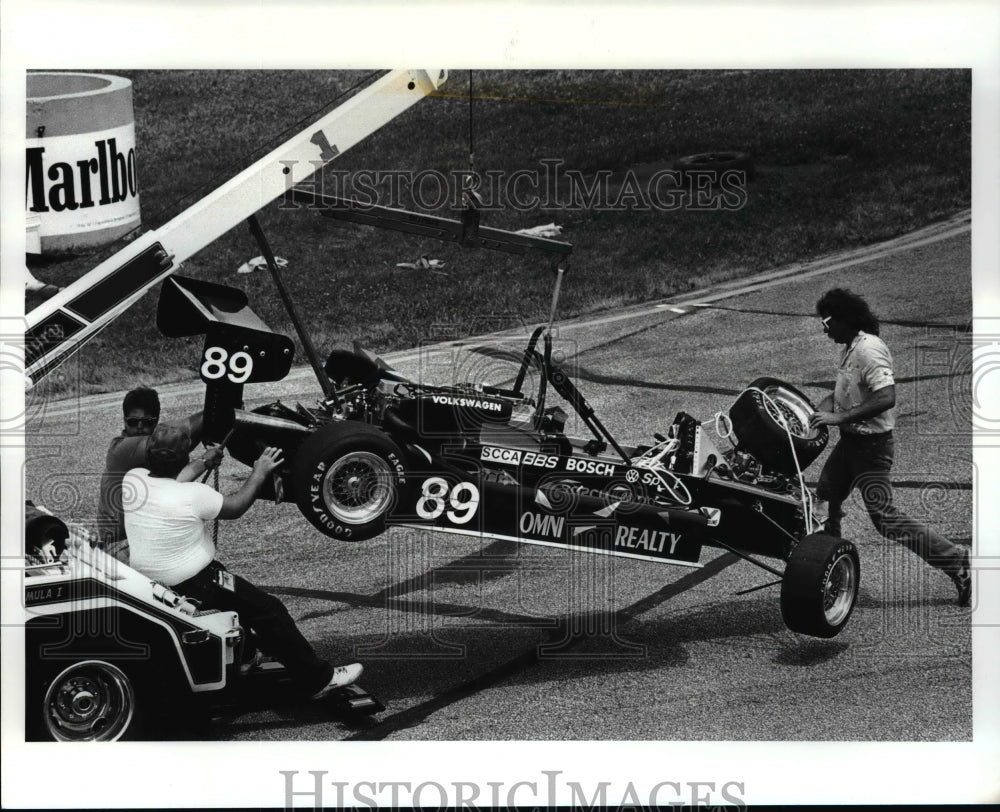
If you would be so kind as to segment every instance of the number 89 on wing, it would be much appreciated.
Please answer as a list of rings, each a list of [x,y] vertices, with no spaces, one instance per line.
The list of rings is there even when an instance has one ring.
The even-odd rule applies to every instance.
[[[253,370],[253,359],[249,353],[241,350],[231,353],[223,347],[217,346],[209,346],[204,349],[200,371],[201,378],[206,382],[224,379],[232,383],[239,384],[248,382]]]

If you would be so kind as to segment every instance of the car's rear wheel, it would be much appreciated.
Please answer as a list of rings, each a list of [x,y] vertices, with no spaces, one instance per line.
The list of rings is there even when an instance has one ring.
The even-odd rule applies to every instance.
[[[855,546],[849,541],[819,533],[807,536],[796,546],[788,560],[781,587],[781,613],[786,626],[792,631],[815,637],[830,638],[838,634],[848,622],[856,603],[860,579],[859,557]]]
[[[768,470],[788,475],[797,475],[796,460],[800,469],[804,470],[822,453],[829,439],[828,429],[824,426],[813,428],[809,427],[809,419],[815,408],[807,396],[789,384],[775,378],[764,377],[753,380],[728,411],[739,448],[751,454]]]
[[[391,438],[379,430],[365,424],[336,422],[323,427],[303,443],[293,465],[292,476],[298,506],[305,517],[323,533],[334,538],[355,541],[368,539],[383,533],[389,515],[397,504],[406,485],[406,478],[402,452]]]
[[[54,677],[45,694],[42,705],[43,733],[46,739],[58,741],[114,741],[135,735],[140,728],[136,690],[130,677],[116,665],[98,660],[90,660],[72,664]]]

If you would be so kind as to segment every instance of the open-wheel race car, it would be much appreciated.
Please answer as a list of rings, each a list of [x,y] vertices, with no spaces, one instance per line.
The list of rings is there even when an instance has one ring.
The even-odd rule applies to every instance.
[[[316,404],[290,406],[277,400],[249,411],[243,408],[244,384],[283,379],[295,354],[291,338],[271,331],[249,307],[245,294],[234,288],[176,276],[164,283],[157,322],[167,336],[206,334],[200,369],[206,386],[205,429],[208,439],[225,443],[232,456],[250,466],[265,446],[281,447],[285,462],[261,496],[294,504],[322,534],[346,541],[364,541],[396,525],[697,567],[704,547],[721,547],[780,577],[782,617],[791,631],[828,638],[842,631],[857,602],[860,560],[852,542],[822,534],[802,472],[821,454],[828,440],[827,428],[809,428],[812,405],[806,395],[776,378],[751,381],[727,411],[707,423],[681,411],[655,437],[632,446],[619,443],[565,371],[552,360],[552,325],[570,246],[563,242],[481,227],[476,216],[453,220],[369,206],[362,211],[339,199],[294,192],[323,215],[481,247],[551,257],[556,280],[549,322],[532,332],[511,380],[434,385],[408,378],[356,344],[354,351],[336,350],[321,362],[283,287],[270,248],[256,220],[249,221],[323,392]],[[588,437],[567,434],[568,408],[588,430]],[[754,556],[784,561],[782,572]]]

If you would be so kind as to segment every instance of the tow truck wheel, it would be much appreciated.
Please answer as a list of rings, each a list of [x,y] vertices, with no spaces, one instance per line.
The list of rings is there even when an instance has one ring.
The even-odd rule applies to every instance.
[[[730,408],[729,413],[739,447],[753,455],[766,469],[792,476],[797,474],[795,460],[804,471],[823,451],[829,439],[828,427],[810,428],[809,419],[815,408],[807,396],[789,384],[775,378],[763,377],[752,381]],[[796,453],[793,457],[789,441],[789,433]]]
[[[820,533],[807,536],[794,549],[787,563],[781,586],[781,609],[783,620],[789,629],[797,633],[823,638],[833,638],[844,628],[855,606],[860,580],[860,569],[858,553],[852,542]]]
[[[75,742],[80,741],[115,741],[136,733],[140,727],[137,710],[136,691],[130,678],[117,666],[103,661],[91,660],[73,664],[59,673],[52,681],[45,694],[41,710],[44,724],[44,738],[57,741]]]
[[[402,451],[384,432],[365,424],[336,422],[324,426],[303,443],[293,465],[292,478],[298,507],[305,517],[319,530],[330,537],[351,541],[361,541],[377,536],[385,530],[387,518],[396,505],[406,485],[406,478]]]

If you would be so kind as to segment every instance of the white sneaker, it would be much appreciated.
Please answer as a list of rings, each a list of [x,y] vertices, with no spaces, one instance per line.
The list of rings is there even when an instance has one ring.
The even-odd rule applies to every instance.
[[[337,689],[344,687],[353,683],[360,677],[363,671],[363,666],[358,663],[355,663],[344,666],[339,666],[334,668],[333,674],[329,683],[312,696],[312,700],[317,700],[322,699]]]
[[[241,664],[239,669],[241,676],[245,676],[251,672],[257,670],[262,665],[265,660],[265,655],[258,648],[254,653],[251,659]]]

